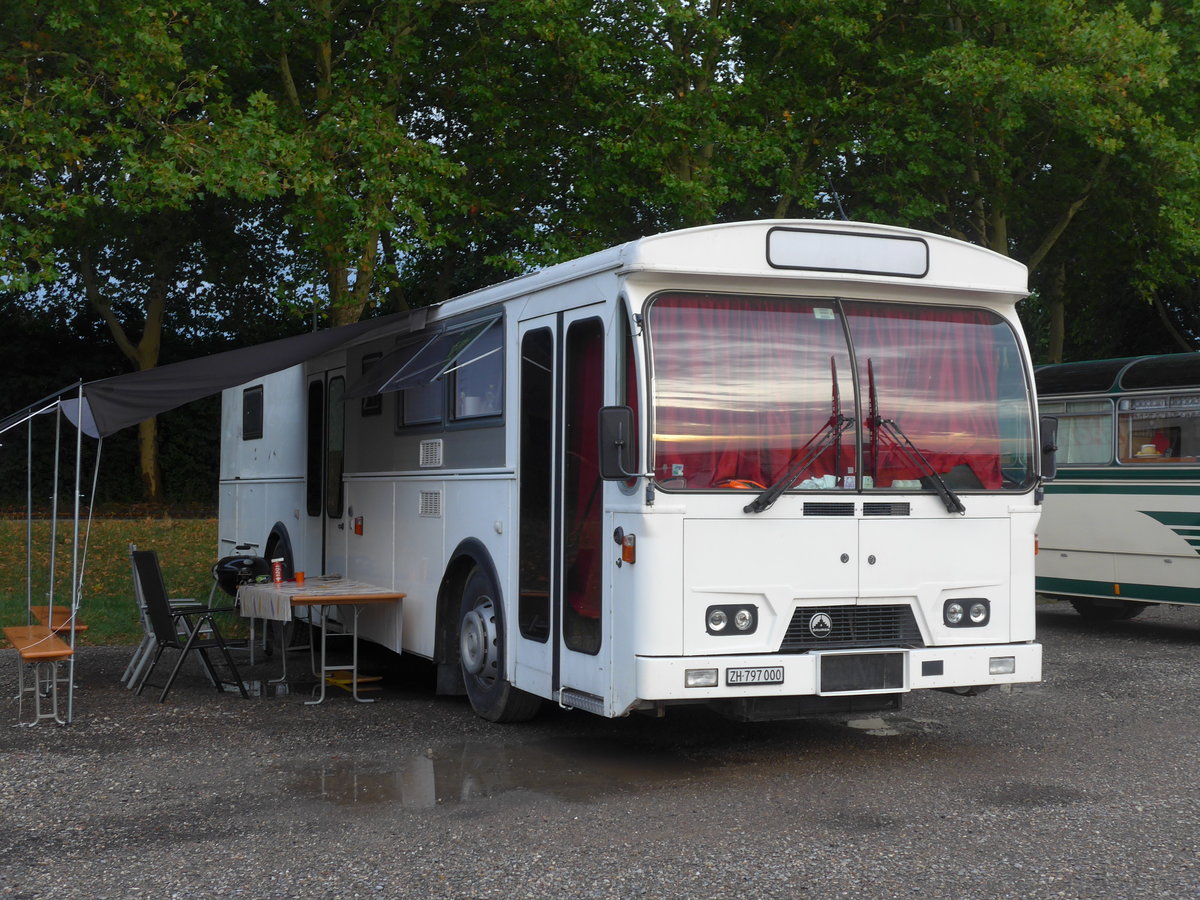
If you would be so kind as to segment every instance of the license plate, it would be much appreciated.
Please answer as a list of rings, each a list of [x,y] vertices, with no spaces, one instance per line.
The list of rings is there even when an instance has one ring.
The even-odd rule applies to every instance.
[[[784,680],[784,670],[782,666],[762,667],[732,668],[726,670],[726,685],[774,684],[782,684]]]

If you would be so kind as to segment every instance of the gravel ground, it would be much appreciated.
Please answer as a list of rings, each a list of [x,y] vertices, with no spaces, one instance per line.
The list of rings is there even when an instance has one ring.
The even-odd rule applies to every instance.
[[[1200,898],[1200,713],[1197,709],[1200,609],[1155,608],[1133,622],[1090,628],[1063,605],[1047,605],[1038,614],[1046,658],[1043,684],[967,698],[938,693],[914,695],[897,714],[742,726],[694,709],[614,721],[553,709],[523,726],[495,726],[474,717],[461,699],[434,697],[428,667],[392,661],[379,703],[359,706],[339,691],[321,706],[306,706],[307,691],[249,699],[213,692],[196,670],[186,671],[164,705],[118,684],[130,648],[82,648],[78,660],[75,720],[71,726],[16,727],[15,652],[0,650],[0,845],[0,895],[16,897],[301,897],[558,898],[695,897]],[[273,660],[246,673],[257,683],[278,671]]]

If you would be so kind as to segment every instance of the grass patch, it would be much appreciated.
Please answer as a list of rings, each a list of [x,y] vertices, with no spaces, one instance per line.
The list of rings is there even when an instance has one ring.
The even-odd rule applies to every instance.
[[[143,635],[133,591],[128,544],[158,552],[168,593],[172,597],[192,597],[206,602],[212,585],[211,568],[217,557],[217,522],[216,518],[190,519],[100,519],[93,521],[83,571],[80,619],[90,627],[78,636],[80,645],[135,645]],[[3,518],[0,522],[0,626],[25,624],[27,599],[27,521]],[[41,520],[33,522],[32,604],[45,604],[49,595],[51,521]],[[72,566],[72,521],[59,520],[56,539],[54,600],[58,605],[69,603]],[[220,606],[229,598],[220,592],[213,602]]]

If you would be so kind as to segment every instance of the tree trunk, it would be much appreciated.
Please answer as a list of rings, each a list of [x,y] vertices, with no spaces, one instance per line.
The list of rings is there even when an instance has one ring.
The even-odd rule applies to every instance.
[[[158,366],[168,293],[178,259],[179,247],[169,240],[150,250],[147,256],[153,268],[145,299],[145,325],[140,339],[134,343],[113,309],[110,301],[101,286],[103,280],[97,269],[91,247],[86,245],[79,255],[79,269],[88,302],[103,318],[118,348],[141,372]],[[152,418],[139,424],[138,435],[139,468],[145,501],[156,505],[164,500],[161,469],[158,457],[157,420]],[[171,235],[170,228],[162,226],[159,234]]]
[[[161,470],[158,453],[158,441],[157,418],[153,417],[138,424],[139,465],[144,498],[148,503],[157,504],[164,500]]]
[[[1065,338],[1065,265],[1060,263],[1056,268],[1047,291],[1047,307],[1049,315],[1048,363],[1059,363],[1063,361]]]

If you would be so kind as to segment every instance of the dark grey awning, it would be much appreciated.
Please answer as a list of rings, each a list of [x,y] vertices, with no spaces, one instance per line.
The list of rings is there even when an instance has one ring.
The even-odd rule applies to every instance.
[[[82,384],[84,431],[94,436],[105,436],[159,414],[226,389],[307,361],[373,332],[403,333],[424,328],[428,310],[422,309],[363,321],[342,327],[305,334]],[[79,421],[77,398],[79,385],[72,385],[59,395],[72,421]],[[19,422],[32,412],[32,407],[5,420]]]

